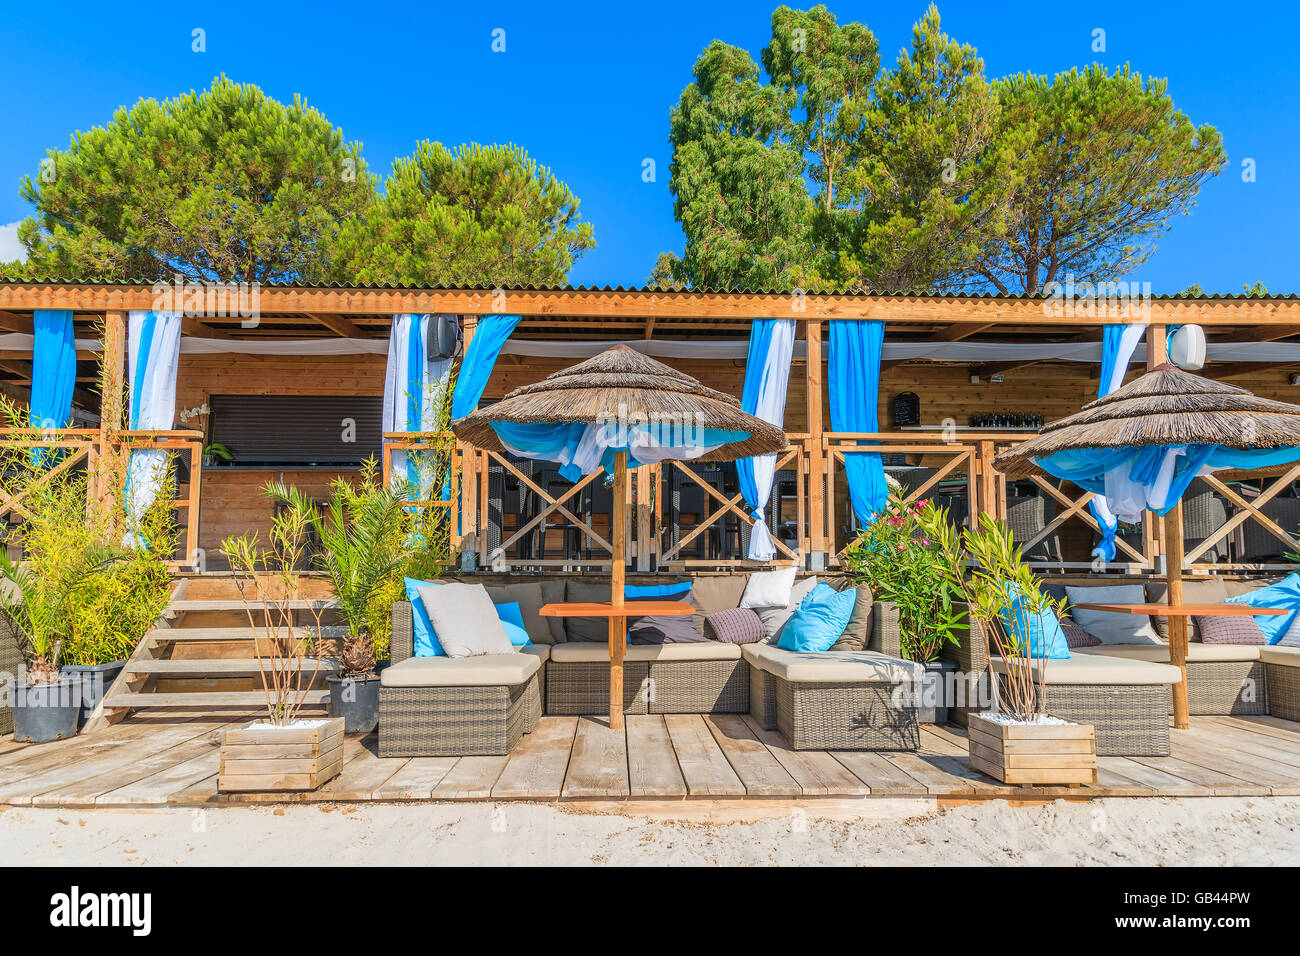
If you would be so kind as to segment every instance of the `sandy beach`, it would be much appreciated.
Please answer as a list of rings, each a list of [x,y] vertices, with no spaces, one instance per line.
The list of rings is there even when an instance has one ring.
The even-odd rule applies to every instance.
[[[681,808],[631,814],[579,807],[513,804],[330,805],[80,811],[0,808],[0,864],[8,866],[59,865],[616,865],[1064,865],[1175,866],[1290,865],[1300,858],[1300,798],[1206,798],[1202,799],[1137,799],[1013,806],[1001,800],[940,810],[927,800],[872,801],[849,812],[818,804],[739,808],[681,818]]]

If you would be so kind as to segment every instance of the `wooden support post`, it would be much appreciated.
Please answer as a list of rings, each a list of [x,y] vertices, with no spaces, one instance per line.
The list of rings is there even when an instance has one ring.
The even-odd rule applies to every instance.
[[[807,351],[805,369],[806,398],[809,440],[807,446],[809,479],[807,485],[808,496],[809,552],[808,559],[814,568],[821,569],[825,558],[826,546],[827,508],[833,509],[834,501],[828,501],[825,495],[827,462],[823,446],[823,389],[822,324],[819,319],[810,319],[804,324]]]
[[[973,512],[977,507],[980,514],[987,514],[996,519],[1002,516],[1003,509],[998,500],[998,489],[997,474],[992,465],[996,452],[994,441],[982,440],[978,442],[977,458],[980,490],[978,503],[970,503]],[[971,527],[978,528],[980,524],[976,520]]]
[[[459,501],[454,500],[449,511],[452,546],[457,547],[463,534],[473,534],[478,523],[477,512],[478,479],[477,468],[478,457],[473,446],[458,444],[459,453],[459,463],[453,459],[452,465],[460,470],[460,492]],[[461,315],[460,320],[462,335],[462,355],[467,353],[476,331],[477,315]],[[479,561],[481,565],[485,558],[483,541],[477,541],[475,546],[479,552]]]
[[[627,453],[619,450],[616,454],[613,494],[613,512],[611,516],[611,601],[616,607],[624,604],[627,518],[626,500],[628,488]],[[610,660],[610,709],[609,720],[611,729],[621,730],[623,726],[623,662],[626,640],[626,618],[610,616],[608,632]]]
[[[635,547],[636,567],[639,572],[649,572],[651,568],[652,553],[651,538],[651,466],[640,466],[636,471],[635,503],[636,525],[636,543]]]
[[[1186,666],[1188,636],[1187,631],[1187,617],[1180,615],[1168,615],[1168,622],[1170,662],[1180,670],[1180,680],[1173,688],[1174,728],[1179,729],[1189,729],[1189,707]],[[1183,542],[1182,506],[1181,502],[1165,514],[1164,526],[1167,555],[1166,579],[1167,583],[1167,605],[1178,608],[1183,602],[1183,574],[1182,570]]]

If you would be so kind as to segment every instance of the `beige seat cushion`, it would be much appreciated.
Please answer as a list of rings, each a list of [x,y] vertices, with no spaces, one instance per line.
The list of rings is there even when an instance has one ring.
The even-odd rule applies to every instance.
[[[745,659],[754,667],[781,679],[792,682],[869,683],[910,683],[921,679],[925,669],[920,665],[872,651],[845,651],[799,652],[785,650],[771,645],[757,643],[743,646]]]
[[[1188,643],[1187,661],[1192,662],[1226,662],[1259,660],[1261,645],[1208,644],[1200,642]],[[1070,654],[1097,655],[1144,661],[1169,662],[1169,649],[1166,644],[1154,645],[1104,645],[1073,649]]]
[[[1268,645],[1259,648],[1260,660],[1268,664],[1300,667],[1300,647]]]
[[[462,658],[436,657],[411,657],[385,668],[380,675],[382,687],[513,686],[525,682],[541,668],[541,656],[531,653],[507,653],[474,656]]]
[[[1095,654],[1082,654],[1082,650],[1096,650],[1096,648],[1074,650],[1070,659],[1061,660],[1033,661],[1036,680],[1041,668],[1045,666],[1044,682],[1048,685],[1144,685],[1177,683],[1181,678],[1181,671],[1174,665]],[[995,673],[1003,674],[1006,670],[1004,658],[994,656],[991,660]]]
[[[517,652],[537,657],[541,663],[546,663],[550,658],[551,646],[546,644],[531,644],[516,647]]]
[[[724,642],[712,641],[672,643],[658,645],[627,645],[624,657],[626,661],[686,661],[739,660],[741,656],[741,646]],[[550,660],[555,663],[609,662],[608,644],[571,642],[554,646],[551,650]]]

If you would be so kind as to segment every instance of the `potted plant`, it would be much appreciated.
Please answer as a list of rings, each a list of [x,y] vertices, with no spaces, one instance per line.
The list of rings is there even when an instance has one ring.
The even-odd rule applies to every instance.
[[[417,549],[418,538],[410,505],[396,489],[381,486],[377,465],[371,458],[364,465],[355,484],[341,477],[333,481],[329,498],[321,509],[298,489],[279,483],[268,485],[265,493],[291,510],[302,511],[319,542],[314,565],[327,575],[348,629],[338,657],[338,673],[326,677],[331,693],[331,715],[345,719],[345,733],[370,733],[378,724],[379,669],[386,661],[391,633],[391,606],[402,594],[403,570]]]
[[[874,599],[894,604],[898,610],[902,656],[926,667],[918,716],[924,723],[946,723],[951,695],[950,683],[957,664],[937,659],[944,644],[956,643],[966,616],[961,604],[961,594],[944,575],[935,573],[943,554],[943,538],[953,534],[947,511],[928,500],[905,503],[900,493],[891,493],[887,509],[864,528],[842,557],[842,565],[853,584],[869,586]]]
[[[148,510],[130,530],[132,539],[150,543],[135,549],[120,545],[127,524],[122,495],[109,493],[101,500],[88,498],[88,475],[68,466],[68,459],[53,451],[33,452],[20,446],[5,449],[0,489],[12,501],[20,502],[24,523],[8,529],[0,548],[0,608],[26,659],[26,673],[16,686],[14,719],[18,738],[35,742],[71,736],[96,708],[139,641],[161,614],[170,593],[170,574],[165,561],[174,548],[176,533],[169,509],[161,503]],[[13,423],[22,412],[0,399],[0,414]],[[170,473],[158,497],[162,503],[172,499]],[[112,467],[104,467],[111,488],[123,487]],[[72,708],[62,700],[74,687],[81,706]],[[26,553],[22,562],[12,559],[10,549]]]
[[[971,766],[1005,783],[1077,785],[1096,782],[1095,728],[1053,716],[1046,707],[1046,638],[1032,639],[1035,631],[1042,636],[1049,617],[1064,614],[1067,601],[1049,597],[1024,561],[1007,525],[983,514],[978,528],[944,538],[943,573],[964,596],[976,632],[984,642],[994,706],[993,712],[969,714],[968,737]],[[1002,673],[995,672],[993,657],[1002,660]]]
[[[227,446],[219,442],[212,442],[204,447],[202,453],[202,463],[204,467],[212,467],[219,462],[228,463],[234,461],[234,455]]]
[[[337,775],[342,767],[343,719],[302,717],[303,706],[321,668],[319,655],[309,657],[317,649],[324,601],[309,604],[316,621],[306,637],[295,627],[292,603],[299,591],[298,566],[303,558],[309,518],[305,508],[292,507],[281,510],[272,521],[269,549],[260,548],[253,534],[227,538],[221,547],[228,560],[255,639],[260,677],[267,701],[267,718],[226,733],[220,752],[218,787],[220,792],[313,790]]]

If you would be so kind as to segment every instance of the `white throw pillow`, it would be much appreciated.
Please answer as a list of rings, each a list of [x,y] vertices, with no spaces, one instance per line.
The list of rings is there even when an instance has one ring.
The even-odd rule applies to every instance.
[[[502,653],[512,653],[514,649],[502,625],[495,607],[483,584],[448,583],[437,586],[421,586],[418,591],[439,641],[449,658],[460,658]]]
[[[797,568],[792,567],[764,572],[754,572],[749,577],[739,607],[752,609],[777,607],[785,609],[790,603]]]
[[[1065,590],[1069,599],[1071,617],[1076,624],[1106,644],[1162,644],[1148,616],[1090,610],[1075,607],[1076,603],[1111,604],[1141,604],[1147,601],[1143,586],[1139,584],[1098,587],[1082,587],[1066,586]]]
[[[819,579],[814,576],[798,583],[792,589],[789,603],[783,607],[756,608],[755,611],[763,622],[767,633],[762,643],[775,644],[786,624],[802,602],[817,585]]]

